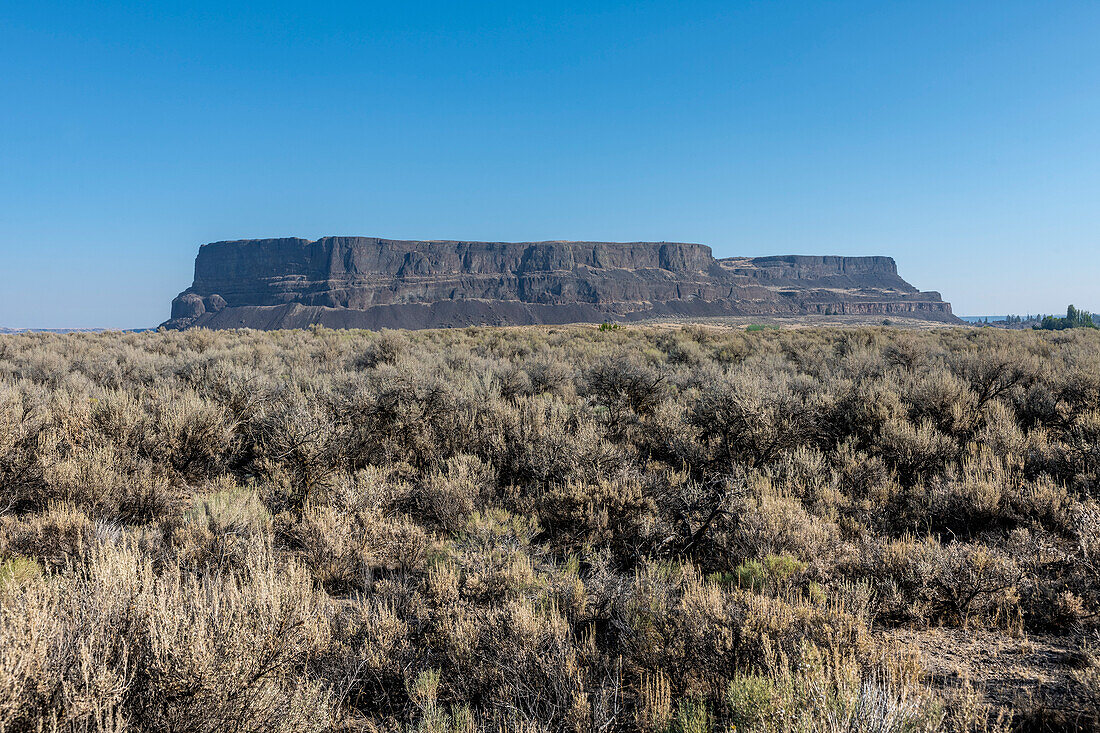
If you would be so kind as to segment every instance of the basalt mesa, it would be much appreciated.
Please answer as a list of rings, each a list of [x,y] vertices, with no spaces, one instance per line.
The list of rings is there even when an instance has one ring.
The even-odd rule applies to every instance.
[[[327,237],[312,241],[296,238],[225,241],[202,245],[196,259],[194,283],[174,300],[167,328],[300,328],[315,324],[338,328],[428,328],[452,326],[553,324],[719,316],[900,315],[955,323],[950,306],[935,292],[920,292],[900,277],[892,257],[786,256],[715,259],[708,245],[662,242],[522,242],[406,241],[359,237]]]

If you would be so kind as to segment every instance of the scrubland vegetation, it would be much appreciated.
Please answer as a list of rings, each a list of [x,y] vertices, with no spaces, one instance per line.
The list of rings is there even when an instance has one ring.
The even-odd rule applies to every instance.
[[[1092,728],[1100,701],[1100,503],[1100,335],[1093,331],[720,330],[574,327],[373,334],[337,331],[5,336],[0,346],[0,731],[673,731],[910,731]],[[920,634],[939,628],[1003,640],[1025,659],[1038,637],[1063,639],[1072,653],[1049,662],[1051,683],[1027,699],[1007,699],[979,681],[926,675]]]

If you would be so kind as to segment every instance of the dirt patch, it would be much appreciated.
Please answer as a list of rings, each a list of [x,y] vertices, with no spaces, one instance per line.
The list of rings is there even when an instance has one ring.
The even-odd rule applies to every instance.
[[[1006,633],[986,630],[938,628],[925,630],[893,629],[881,632],[884,642],[904,646],[918,651],[923,670],[931,686],[947,691],[971,684],[993,707],[1011,710],[1015,713],[1014,728],[1024,731],[1095,730],[1100,722],[1089,716],[1081,702],[1081,689],[1073,674],[1086,663],[1080,650],[1086,635],[1028,635],[1016,637]]]

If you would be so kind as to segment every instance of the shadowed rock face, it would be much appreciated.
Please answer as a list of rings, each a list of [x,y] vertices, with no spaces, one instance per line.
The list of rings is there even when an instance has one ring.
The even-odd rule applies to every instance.
[[[792,256],[716,260],[706,245],[673,243],[544,242],[518,243],[438,241],[404,241],[354,237],[328,237],[313,241],[295,238],[217,242],[200,247],[193,285],[174,300],[169,328],[297,328],[317,323],[332,327],[411,328],[489,324],[524,324],[637,320],[649,317],[821,313],[904,313],[941,320],[955,320],[937,293],[921,293],[899,277],[891,257],[826,257]]]

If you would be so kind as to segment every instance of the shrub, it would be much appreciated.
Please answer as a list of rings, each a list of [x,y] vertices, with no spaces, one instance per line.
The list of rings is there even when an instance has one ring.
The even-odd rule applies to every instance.
[[[0,559],[0,592],[9,587],[17,588],[38,577],[42,574],[42,568],[35,559],[19,556]]]
[[[762,675],[752,674],[746,675],[742,674],[729,681],[726,692],[726,703],[731,724],[738,730],[750,731],[775,729],[778,725],[781,714],[780,706],[783,702],[780,698],[780,691],[774,680]]]
[[[717,378],[702,388],[700,395],[692,407],[692,423],[701,430],[703,440],[716,444],[715,462],[728,467],[734,462],[744,462],[757,466],[767,463],[810,438],[815,419],[811,408],[806,404],[799,381],[785,372],[760,373],[743,366]]]
[[[743,563],[734,569],[733,576],[738,587],[758,591],[770,586],[786,583],[795,575],[805,571],[805,564],[788,555],[767,555],[762,561],[752,560]]]
[[[487,498],[493,494],[496,484],[495,474],[491,467],[472,455],[458,455],[447,460],[442,469],[432,469],[428,476],[411,491],[405,504],[406,510],[413,515],[435,523],[448,532],[454,533],[466,525],[467,517]]]
[[[705,703],[699,700],[689,699],[682,699],[678,704],[676,713],[669,728],[676,733],[711,733],[711,723],[709,711]]]
[[[109,443],[89,448],[74,450],[67,457],[57,460],[45,469],[44,478],[46,485],[45,494],[52,500],[71,503],[86,511],[92,518],[133,523],[153,521],[166,515],[179,501],[179,496],[173,489],[162,467],[148,460],[134,459]]]
[[[585,394],[609,412],[608,421],[613,425],[618,425],[631,413],[638,415],[649,415],[660,401],[665,376],[636,357],[623,355],[615,358],[609,358],[598,363],[585,374],[586,389]]]
[[[1100,621],[1100,453],[1100,334],[1089,328],[1056,333],[966,329],[743,329],[709,326],[475,328],[378,334],[331,330],[0,336],[0,730],[11,731],[240,730],[415,731],[924,730],[1002,730],[1013,711],[1020,726],[1089,727],[1099,718],[1091,638]],[[975,684],[921,676],[943,638],[957,635],[999,652],[970,667]],[[1041,666],[1046,680],[1031,703],[1016,700],[1007,682]]]
[[[726,704],[731,722],[737,730],[754,731],[788,730],[880,731],[895,733],[939,730],[944,720],[943,712],[929,691],[898,675],[896,671],[880,669],[867,674],[852,657],[834,649],[822,650],[810,644],[803,649],[797,676],[781,654],[771,659],[768,675],[737,675],[726,688]]]

